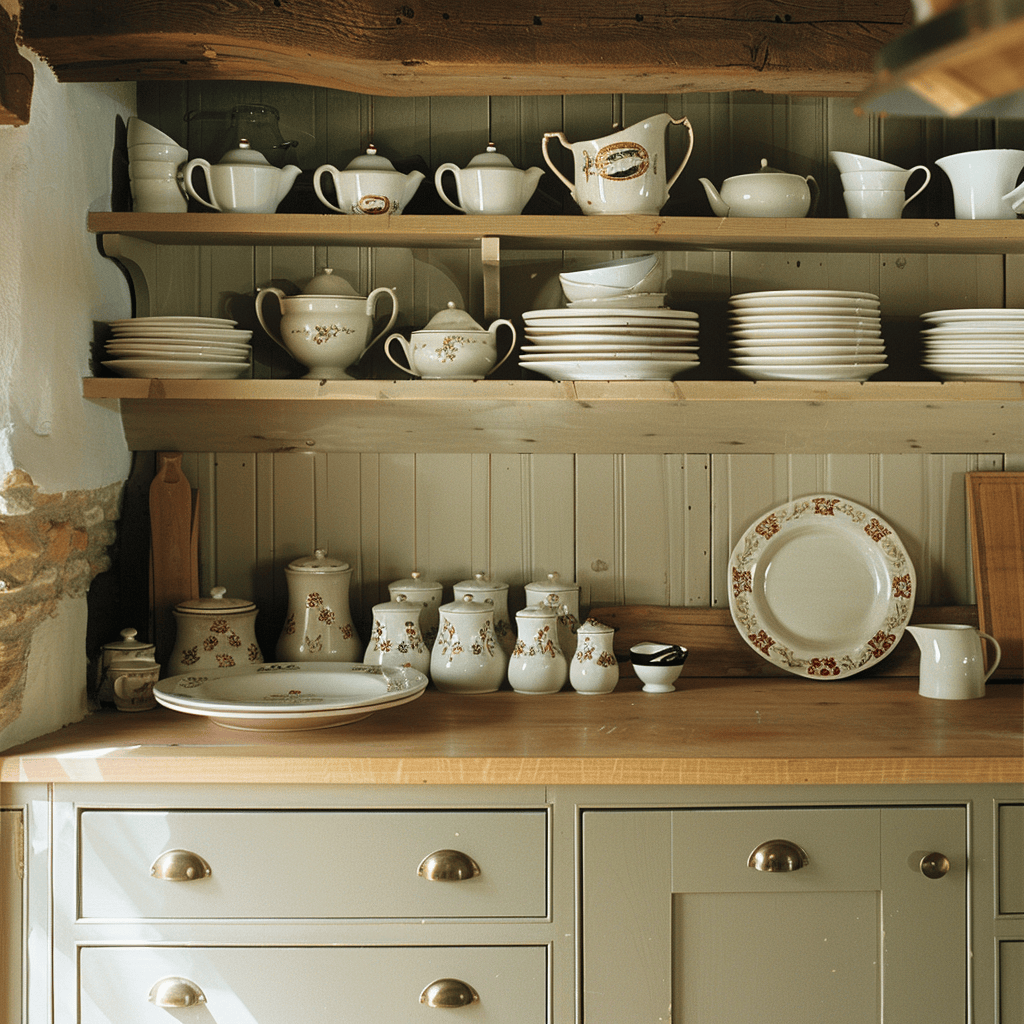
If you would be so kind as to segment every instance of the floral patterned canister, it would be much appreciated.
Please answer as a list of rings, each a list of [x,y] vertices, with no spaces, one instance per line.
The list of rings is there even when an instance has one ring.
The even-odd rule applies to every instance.
[[[352,569],[348,563],[328,556],[325,550],[317,549],[313,555],[293,560],[285,569],[290,603],[275,652],[279,661],[317,661],[358,662],[362,658],[363,648],[350,614],[349,591]]]
[[[364,663],[377,665],[408,666],[425,674],[429,673],[431,651],[424,642],[420,627],[420,614],[424,607],[422,602],[410,601],[400,594],[395,600],[374,605],[371,635],[363,658]]]
[[[166,668],[166,676],[173,676],[200,669],[219,669],[263,663],[264,659],[256,640],[254,627],[258,609],[251,600],[228,598],[224,587],[213,587],[208,598],[200,598],[179,603],[173,610],[176,623],[175,643]]]

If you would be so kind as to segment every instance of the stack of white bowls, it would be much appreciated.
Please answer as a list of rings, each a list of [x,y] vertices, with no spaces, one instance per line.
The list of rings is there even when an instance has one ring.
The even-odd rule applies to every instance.
[[[592,265],[578,270],[560,273],[559,278],[568,306],[577,308],[618,306],[633,307],[655,307],[664,305],[663,275],[660,254],[647,254]]]
[[[1024,380],[1024,309],[964,308],[922,313],[925,354],[923,365],[941,378],[949,380]]]
[[[872,158],[839,151],[831,151],[831,158],[840,171],[847,211],[850,218],[900,219],[905,206],[920,194],[931,180],[931,172],[925,165],[917,165],[909,169],[904,169],[894,164]],[[907,198],[906,187],[911,176],[919,170],[924,172],[924,180],[918,189]]]
[[[127,137],[131,191],[134,211],[182,213],[187,212],[187,198],[180,175],[181,169],[188,159],[188,152],[170,137],[137,117],[131,117],[128,122]]]
[[[880,327],[880,302],[877,295],[865,292],[822,289],[747,292],[730,297],[732,336],[732,365],[743,375],[756,380],[847,380],[862,381],[887,368],[885,350]]]
[[[251,364],[251,331],[237,329],[237,321],[219,318],[180,316],[123,318],[109,323],[113,337],[104,344],[109,358],[102,365],[122,376],[136,378],[219,379],[235,378],[249,371]]]

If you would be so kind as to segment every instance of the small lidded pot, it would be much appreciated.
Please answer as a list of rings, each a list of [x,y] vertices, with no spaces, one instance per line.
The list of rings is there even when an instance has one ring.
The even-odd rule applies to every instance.
[[[490,580],[485,573],[475,573],[472,579],[463,580],[453,586],[455,600],[459,600],[467,594],[472,594],[475,600],[490,600],[494,605],[493,620],[493,627],[499,643],[508,657],[511,655],[515,642],[515,635],[510,622],[508,610],[508,583]]]
[[[364,154],[357,156],[341,172],[332,164],[324,164],[317,168],[313,176],[314,191],[323,204],[334,211],[345,214],[386,215],[399,215],[412,199],[424,177],[422,172],[415,170],[405,173],[398,171],[390,160],[378,154],[376,147],[370,145]],[[321,179],[327,173],[333,181],[336,202],[330,201],[322,192]]]
[[[496,319],[488,329],[483,328],[464,310],[457,308],[454,302],[449,302],[446,309],[438,312],[422,329],[412,331],[410,342],[398,333],[390,335],[384,343],[384,350],[387,357],[396,367],[423,379],[480,379],[497,369],[512,354],[516,339],[516,327],[507,319]],[[497,328],[506,325],[512,333],[509,346],[503,357],[498,358]],[[403,365],[391,355],[391,343],[397,340],[404,351],[409,367]]]
[[[101,706],[110,706],[115,704],[114,681],[120,673],[111,670],[112,663],[116,661],[148,662],[155,665],[155,644],[138,640],[136,628],[128,628],[120,631],[120,639],[103,645],[97,666],[96,699]]]
[[[224,587],[213,587],[210,598],[199,598],[179,603],[173,610],[177,628],[175,642],[167,667],[166,674],[172,676],[187,672],[216,669],[263,663],[264,659],[256,640],[254,627],[258,609],[251,600],[228,598]]]
[[[285,571],[289,597],[288,612],[275,650],[278,661],[330,661],[357,662],[362,657],[362,646],[351,617],[349,601],[349,590],[352,568],[348,563],[328,556],[325,550],[317,549],[312,556],[305,556],[289,563]]]
[[[569,678],[572,686],[578,693],[607,693],[613,691],[619,679],[619,665],[613,650],[614,628],[590,618],[579,626],[576,636],[578,645],[569,667]]]
[[[399,594],[394,600],[373,605],[374,616],[370,639],[363,658],[364,664],[385,665],[413,668],[425,674],[429,673],[431,651],[424,642],[420,629],[420,615],[424,605],[420,602],[407,600],[403,594]]]
[[[548,603],[528,606],[516,613],[518,637],[508,665],[508,679],[513,689],[518,693],[548,694],[560,691],[568,678],[568,664],[558,642],[558,614],[563,609]]]
[[[580,586],[577,582],[562,583],[559,572],[553,572],[548,574],[546,579],[527,584],[525,588],[528,604],[548,603],[560,609],[558,620],[558,643],[567,659],[571,659],[575,653],[577,643],[576,634],[579,623],[579,606]]]
[[[493,628],[493,604],[488,600],[476,601],[471,593],[463,598],[444,605],[439,609],[440,623],[436,641],[431,653],[430,674],[433,683],[440,691],[471,694],[492,692],[498,690],[505,676],[508,659],[496,639]]]
[[[424,606],[420,614],[420,628],[424,642],[429,649],[433,647],[438,630],[439,620],[439,611],[442,601],[443,588],[440,582],[422,579],[420,571],[413,571],[408,578],[392,582],[388,586],[389,594],[392,601],[402,597],[411,602],[420,602]]]

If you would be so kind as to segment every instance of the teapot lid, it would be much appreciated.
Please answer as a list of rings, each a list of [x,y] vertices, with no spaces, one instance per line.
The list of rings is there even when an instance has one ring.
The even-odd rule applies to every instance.
[[[546,579],[533,582],[526,585],[525,590],[531,592],[542,592],[546,594],[558,591],[580,590],[579,583],[573,582],[563,583],[560,579],[560,574],[557,572],[548,573]]]
[[[421,579],[421,572],[413,570],[409,578],[396,581],[389,584],[389,592],[393,592],[398,590],[411,591],[433,591],[442,589],[442,585],[440,582]]]
[[[356,292],[347,280],[338,276],[334,276],[333,268],[324,268],[321,272],[309,280],[304,287],[303,294],[309,295],[357,296]]]
[[[767,159],[762,158],[759,169],[756,173],[769,173],[778,174],[789,173],[773,167],[768,166]]]
[[[192,599],[181,602],[174,607],[175,612],[185,613],[210,614],[210,615],[249,612],[256,612],[256,606],[252,601],[236,598],[226,598],[226,588],[217,586],[211,589],[209,598],[202,598]]]
[[[435,314],[423,329],[441,331],[480,331],[484,330],[466,311],[457,307],[455,303],[450,301],[445,309]]]
[[[584,633],[592,635],[597,635],[614,634],[615,628],[593,618],[589,618],[577,627],[577,633]]]
[[[301,557],[289,563],[286,569],[290,571],[327,572],[342,572],[350,569],[349,563],[329,557],[324,549],[316,549],[313,555]]]
[[[467,167],[512,167],[511,161],[508,157],[498,153],[493,143],[488,143],[485,152],[476,155],[469,162]]]
[[[236,164],[270,166],[269,162],[263,154],[252,148],[248,139],[243,138],[239,140],[238,147],[225,153],[218,164]]]
[[[145,651],[152,651],[156,648],[153,643],[144,642],[137,639],[137,630],[133,628],[128,628],[120,631],[120,640],[110,642],[101,646],[104,651],[121,652],[139,654]]]
[[[473,613],[492,613],[494,609],[494,603],[489,597],[481,600],[476,600],[473,594],[465,594],[462,598],[441,606],[439,610],[450,614]]]
[[[392,162],[383,156],[379,156],[376,148],[372,143],[367,149],[364,155],[357,156],[346,166],[345,170],[365,170],[396,171]]]

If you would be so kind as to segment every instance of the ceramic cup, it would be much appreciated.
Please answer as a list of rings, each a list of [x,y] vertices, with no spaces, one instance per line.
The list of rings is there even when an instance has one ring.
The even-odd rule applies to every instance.
[[[909,201],[902,190],[846,190],[844,195],[848,216],[852,218],[900,219],[903,209]]]
[[[187,212],[187,199],[175,179],[140,179],[131,181],[132,206],[135,212],[156,212],[179,213]]]
[[[110,671],[115,674],[113,685],[114,706],[120,711],[131,712],[148,710],[156,707],[157,703],[153,692],[154,686],[159,678],[160,666],[149,659],[123,659],[113,662]]]
[[[830,151],[830,158],[841,173],[847,173],[857,171],[901,171],[904,169],[897,165],[871,157],[842,151]]]

